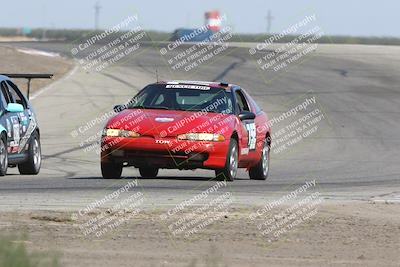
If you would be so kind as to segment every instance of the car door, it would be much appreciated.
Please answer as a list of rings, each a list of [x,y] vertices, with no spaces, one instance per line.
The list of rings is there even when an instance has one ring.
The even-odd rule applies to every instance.
[[[266,142],[267,127],[270,127],[265,123],[268,121],[266,115],[250,95],[244,90],[242,90],[246,98],[249,105],[250,109],[256,116],[255,121],[254,119],[256,130],[256,147],[255,151],[256,156],[255,156],[254,160],[258,161],[261,155],[264,146],[265,140]]]
[[[241,126],[242,124],[241,130],[240,151],[241,158],[244,160],[250,160],[255,152],[256,146],[256,127],[254,118],[253,119],[245,120],[241,121]],[[235,91],[235,97],[237,105],[237,115],[243,111],[247,111],[252,112],[249,104],[242,90],[239,89]]]
[[[30,135],[28,130],[29,128],[31,113],[27,101],[16,85],[10,81],[4,81],[1,87],[2,92],[6,106],[10,103],[15,103],[19,104],[23,106],[24,110],[23,112],[15,113],[6,113],[5,116],[8,135],[9,145],[9,150],[10,154],[14,154],[21,153],[25,146],[28,140]]]
[[[7,112],[6,109],[9,103],[13,103],[14,102],[8,88],[6,81],[2,81],[0,84],[2,105],[4,108],[4,115],[2,116],[3,124],[7,131],[7,146],[9,154],[14,154],[18,152],[20,137],[20,124],[19,119],[17,114]]]

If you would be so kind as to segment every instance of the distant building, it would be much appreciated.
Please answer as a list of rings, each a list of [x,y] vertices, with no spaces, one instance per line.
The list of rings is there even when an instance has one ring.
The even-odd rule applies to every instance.
[[[211,11],[205,13],[205,25],[199,28],[192,29],[182,28],[175,30],[172,36],[172,41],[178,40],[182,42],[197,42],[208,41],[213,34],[220,31],[222,22],[221,17],[219,11]]]
[[[210,30],[214,32],[219,32],[221,28],[221,22],[222,24],[221,17],[219,11],[211,11],[205,13],[205,25],[207,25]]]

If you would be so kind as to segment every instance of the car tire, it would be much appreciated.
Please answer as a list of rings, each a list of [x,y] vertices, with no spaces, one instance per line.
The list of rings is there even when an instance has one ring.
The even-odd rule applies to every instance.
[[[0,176],[2,176],[6,175],[8,166],[8,158],[7,143],[6,139],[3,134],[0,139]]]
[[[29,145],[27,152],[28,158],[25,162],[18,164],[18,169],[21,175],[36,175],[39,173],[41,166],[42,155],[41,154],[41,148],[39,136],[37,132],[35,131],[31,136],[30,138]]]
[[[102,177],[105,179],[120,179],[122,174],[123,165],[111,162],[101,162],[101,167]]]
[[[238,163],[239,155],[238,151],[239,151],[237,142],[235,139],[231,139],[228,152],[227,154],[225,166],[223,169],[215,170],[216,178],[219,179],[230,181],[234,181],[235,178],[237,173],[238,167]]]
[[[158,168],[141,167],[140,169],[139,167],[139,172],[142,178],[156,178],[158,174],[159,170]]]
[[[270,154],[270,149],[269,145],[265,140],[260,160],[254,167],[250,168],[249,173],[250,179],[257,180],[266,180],[268,176],[269,172]]]

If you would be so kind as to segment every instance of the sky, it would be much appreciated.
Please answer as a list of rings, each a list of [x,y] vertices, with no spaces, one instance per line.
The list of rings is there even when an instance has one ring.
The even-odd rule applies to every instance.
[[[138,15],[138,22],[144,29],[171,32],[177,28],[184,27],[196,28],[204,25],[204,11],[217,10],[226,15],[227,21],[224,23],[232,28],[234,32],[245,33],[265,33],[267,26],[266,18],[268,10],[271,10],[273,18],[270,31],[277,33],[298,22],[303,16],[315,14],[317,18],[317,23],[327,35],[377,36],[400,37],[400,0],[338,0],[334,1],[320,0],[281,0],[277,1],[259,0],[196,0],[171,0],[165,1],[147,0],[143,1],[125,0],[99,0],[101,7],[99,21],[100,28],[106,29],[118,23],[130,15],[134,14]],[[88,29],[94,28],[94,6],[97,0],[14,0],[10,1],[2,0],[2,10],[0,18],[0,27],[61,28]]]

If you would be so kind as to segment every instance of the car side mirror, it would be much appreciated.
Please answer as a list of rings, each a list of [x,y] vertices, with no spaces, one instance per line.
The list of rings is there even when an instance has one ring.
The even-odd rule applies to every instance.
[[[22,112],[24,111],[24,107],[20,104],[16,103],[9,103],[7,106],[6,111],[12,113],[17,113]]]
[[[246,120],[248,120],[255,119],[256,115],[252,112],[246,111],[242,111],[238,116],[241,121]]]
[[[118,113],[125,109],[125,106],[123,105],[115,105],[113,108],[114,112]]]

